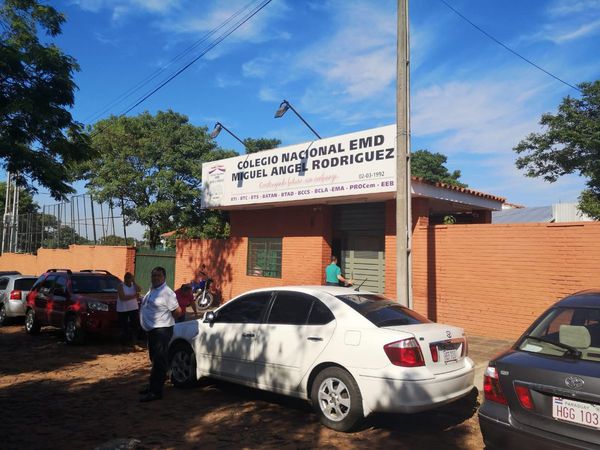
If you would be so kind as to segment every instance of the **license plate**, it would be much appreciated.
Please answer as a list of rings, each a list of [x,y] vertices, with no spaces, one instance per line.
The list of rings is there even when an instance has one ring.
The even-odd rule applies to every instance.
[[[447,364],[451,362],[453,362],[457,361],[457,353],[456,349],[444,349],[442,352],[444,362]]]
[[[586,426],[600,429],[600,406],[558,397],[553,397],[553,407],[552,414],[553,418]]]

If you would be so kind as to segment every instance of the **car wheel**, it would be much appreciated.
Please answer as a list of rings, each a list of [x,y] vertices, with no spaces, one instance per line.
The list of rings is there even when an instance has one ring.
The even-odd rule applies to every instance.
[[[67,344],[81,344],[84,340],[84,332],[81,327],[78,319],[75,315],[71,315],[66,318],[64,328],[64,333]]]
[[[320,419],[321,423],[332,429],[339,431],[348,431],[355,427],[363,417],[362,399],[358,385],[352,376],[344,369],[337,367],[329,367],[320,372],[316,377],[312,386],[311,393],[311,400],[314,408]]]
[[[203,311],[209,308],[213,305],[214,299],[214,295],[209,292],[205,292],[203,299],[201,296],[198,300],[198,308]]]
[[[8,322],[9,318],[7,317],[6,308],[4,304],[0,304],[0,326],[6,325]]]
[[[170,352],[170,378],[173,385],[179,388],[188,388],[197,384],[196,363],[195,353],[188,343],[179,342],[174,346]]]
[[[36,319],[34,309],[29,309],[26,314],[25,325],[25,330],[28,334],[33,335],[38,334],[40,330],[41,326],[38,320]]]

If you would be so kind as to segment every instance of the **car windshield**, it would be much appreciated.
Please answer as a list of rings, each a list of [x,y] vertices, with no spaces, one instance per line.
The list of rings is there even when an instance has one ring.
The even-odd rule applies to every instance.
[[[571,358],[600,362],[600,308],[576,307],[560,307],[549,310],[540,320],[538,324],[516,345],[519,350],[562,358]]]
[[[383,327],[429,323],[428,319],[388,298],[381,295],[373,294],[358,294],[341,295],[336,297],[354,309],[378,327]]]
[[[74,275],[72,277],[72,288],[74,293],[116,293],[120,280],[114,276],[108,275]]]

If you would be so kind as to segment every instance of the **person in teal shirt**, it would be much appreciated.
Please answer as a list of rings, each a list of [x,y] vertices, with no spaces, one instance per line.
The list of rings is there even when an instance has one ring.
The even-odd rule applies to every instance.
[[[331,259],[331,263],[327,266],[325,270],[326,278],[326,285],[332,285],[339,286],[340,282],[344,283],[344,285],[352,285],[354,281],[346,279],[342,276],[340,267],[337,264],[337,256],[332,255]]]

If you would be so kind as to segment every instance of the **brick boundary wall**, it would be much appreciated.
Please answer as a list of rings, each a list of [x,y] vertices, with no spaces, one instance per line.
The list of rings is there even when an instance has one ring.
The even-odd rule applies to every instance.
[[[469,334],[502,339],[513,339],[520,335],[540,313],[560,298],[580,290],[600,287],[600,222],[586,222],[551,224],[484,224],[428,226],[429,202],[424,198],[415,198],[412,204],[412,274],[414,309],[435,321],[464,327]],[[322,284],[331,249],[331,208],[324,205],[231,212],[232,238],[225,240],[177,240],[175,287],[194,278],[201,265],[205,263],[223,302],[253,288],[287,285]],[[248,237],[271,237],[282,236],[282,278],[268,278],[246,275]],[[386,206],[385,245],[386,262],[385,273],[385,295],[396,298],[396,270],[395,201],[387,201]]]
[[[51,268],[57,268],[70,269],[74,271],[85,269],[100,269],[107,270],[122,279],[126,271],[134,273],[135,263],[135,248],[122,246],[94,246],[72,245],[67,249],[38,249],[38,255],[6,253],[0,256],[0,271],[16,270],[26,275],[39,275]]]
[[[431,226],[417,223],[413,236],[413,296],[415,309],[436,321],[464,327],[469,334],[505,339],[515,339],[547,308],[566,295],[582,290],[600,287],[600,222],[578,222],[551,224],[498,224]]]

